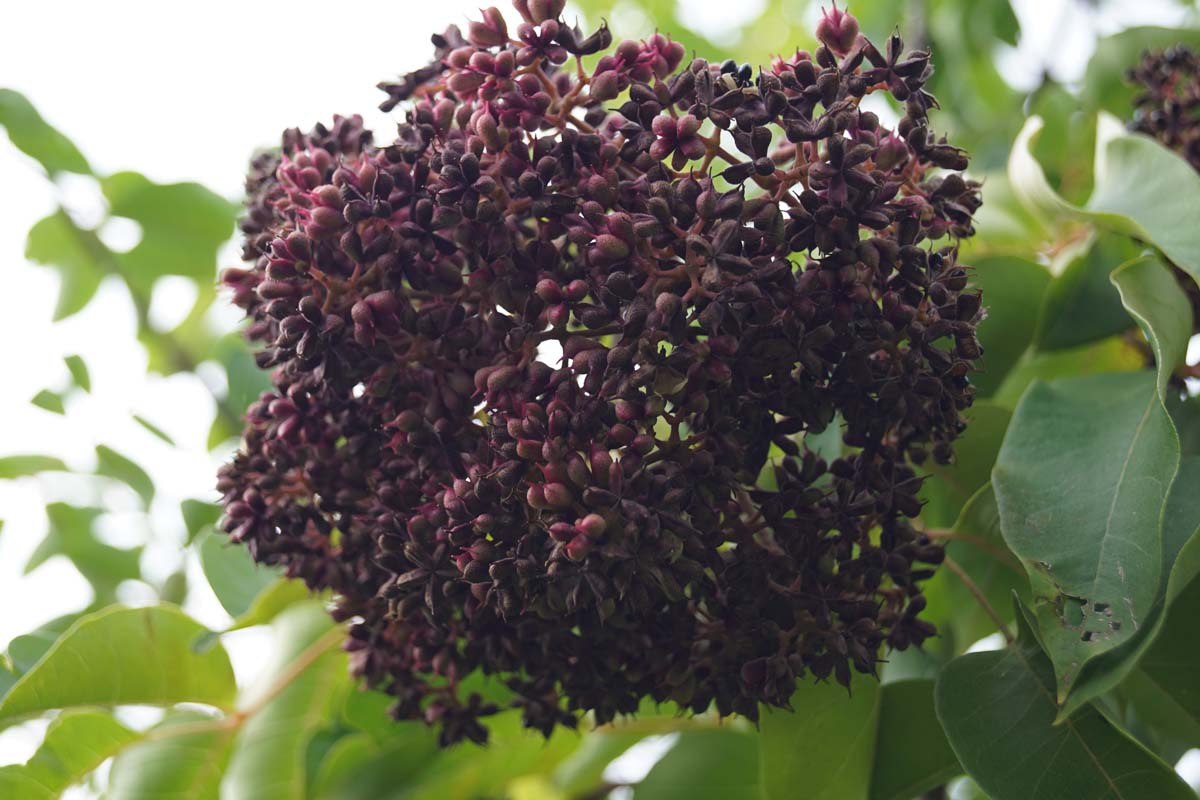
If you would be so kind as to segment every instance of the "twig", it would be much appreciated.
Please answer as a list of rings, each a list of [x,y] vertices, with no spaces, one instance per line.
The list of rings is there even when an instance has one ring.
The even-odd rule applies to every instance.
[[[953,558],[946,556],[943,563],[945,567],[955,574],[972,594],[981,607],[996,625],[998,629],[1004,637],[1007,644],[1012,644],[1015,640],[1006,623],[991,605],[982,591],[966,572]]]

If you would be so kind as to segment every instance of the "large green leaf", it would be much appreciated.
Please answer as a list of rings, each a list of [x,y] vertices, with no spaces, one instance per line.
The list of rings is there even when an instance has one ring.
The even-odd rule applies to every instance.
[[[221,604],[232,617],[241,617],[251,608],[259,595],[282,576],[282,569],[256,564],[246,548],[230,542],[226,537],[208,533],[202,536],[198,545],[201,564],[209,583]]]
[[[988,316],[978,325],[978,336],[984,351],[981,371],[970,378],[982,397],[992,396],[1032,341],[1042,297],[1050,281],[1050,275],[1043,266],[1020,257],[995,255],[974,259],[975,270],[971,282],[981,289]]]
[[[8,722],[54,709],[93,705],[202,703],[224,708],[231,706],[236,688],[229,657],[219,645],[202,654],[193,653],[190,644],[205,629],[174,606],[162,606],[134,609],[114,605],[80,619],[56,641],[42,659],[18,681],[0,703],[0,722]]]
[[[69,614],[48,621],[31,632],[15,637],[8,645],[7,656],[17,678],[29,671],[45,654],[59,637],[77,621],[83,614]]]
[[[810,680],[802,681],[791,700],[792,711],[768,709],[761,718],[760,755],[763,795],[770,800],[779,800],[796,797],[802,787],[805,798],[847,800],[868,797],[880,710],[881,687],[872,677],[858,676],[849,695],[844,687],[832,682],[815,683]]]
[[[94,536],[93,525],[102,512],[98,509],[77,507],[62,503],[52,503],[45,506],[49,524],[47,535],[34,551],[24,569],[27,575],[51,557],[61,555],[66,557],[92,586],[96,606],[114,602],[117,588],[122,581],[140,579],[140,560],[143,547],[119,548],[100,541]]]
[[[270,691],[273,682],[286,674],[294,660],[312,647],[325,643],[331,644],[246,722],[236,740],[232,759],[222,784],[222,795],[233,799],[262,798],[269,800],[303,800],[307,791],[305,756],[312,736],[333,718],[334,711],[340,707],[340,694],[349,687],[349,679],[346,656],[328,637],[335,627],[319,602],[294,606],[275,619],[274,630],[273,663],[264,671],[263,685],[241,702],[255,704],[255,697]]]
[[[212,726],[213,718],[195,711],[187,710],[171,712],[164,721],[150,730],[144,740],[124,750],[115,757],[111,770],[106,798],[110,800],[144,800],[148,798],[169,798],[173,800],[218,800],[220,783],[231,753],[236,728]]]
[[[13,90],[0,88],[0,125],[6,128],[9,138],[16,147],[40,163],[47,173],[53,176],[60,172],[88,174],[91,170],[86,159],[70,140],[44,120],[33,105],[22,95]]]
[[[885,684],[882,688],[875,755],[869,797],[873,800],[910,800],[960,774],[962,770],[936,716],[934,704],[934,682],[930,680],[908,680]]]
[[[238,207],[197,183],[157,184],[135,172],[122,172],[101,179],[101,187],[114,216],[132,219],[142,227],[141,241],[128,252],[115,254],[126,280],[142,290],[149,290],[157,278],[164,275],[180,275],[207,281],[214,279],[217,249],[232,235]]]
[[[1093,705],[1085,705],[1077,714],[1056,726],[1055,669],[1042,651],[1024,614],[1018,613],[1019,637],[1007,650],[969,654],[955,659],[940,673],[935,692],[937,714],[947,737],[963,768],[995,800],[1062,800],[1069,797],[1096,800],[1194,800],[1195,795],[1185,782],[1167,765],[1107,719]]]
[[[76,710],[63,713],[50,724],[35,754],[24,765],[0,767],[0,796],[8,800],[48,800],[59,797],[66,789],[80,781],[121,749],[138,739],[139,735],[125,727],[106,712],[91,710]]]
[[[634,789],[634,800],[671,800],[682,797],[697,800],[759,800],[764,796],[760,790],[759,780],[772,781],[772,776],[758,771],[759,743],[751,733],[731,730],[686,730]],[[808,793],[808,785],[796,784],[790,797],[796,797],[795,790],[803,785],[805,797],[818,797]]]
[[[1102,341],[1076,348],[1049,352],[1038,352],[1028,351],[1006,377],[1002,385],[990,399],[994,402],[1009,408],[1015,408],[1025,392],[1034,381],[1051,381],[1067,377],[1113,372],[1136,371],[1144,369],[1144,355],[1126,342],[1123,337],[1112,337]]]
[[[99,254],[108,254],[107,249],[89,232],[81,231],[64,210],[59,209],[33,225],[27,234],[25,256],[30,261],[53,268],[58,272],[61,283],[53,320],[58,321],[80,311],[93,297],[106,273],[97,260]]]

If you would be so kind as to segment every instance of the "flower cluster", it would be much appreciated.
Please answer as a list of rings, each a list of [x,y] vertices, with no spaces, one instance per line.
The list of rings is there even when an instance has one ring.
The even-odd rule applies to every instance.
[[[1134,130],[1153,136],[1165,146],[1177,152],[1191,163],[1194,168],[1200,171],[1200,56],[1182,44],[1161,51],[1144,53],[1140,63],[1129,71],[1128,78],[1140,89],[1133,101],[1135,112],[1130,127]]]
[[[980,186],[962,175],[968,158],[928,127],[930,54],[905,51],[898,35],[880,49],[859,35],[854,18],[835,8],[817,32],[824,43],[756,73],[748,66],[685,59],[684,48],[662,35],[615,45],[606,26],[587,34],[561,20],[562,0],[514,0],[521,23],[512,29],[494,8],[468,27],[435,36],[432,63],[381,88],[406,111],[394,142],[375,145],[357,117],[284,136],[282,152],[253,163],[245,228],[247,267],[224,274],[275,387],[249,407],[243,447],[220,475],[227,533],[258,558],[335,594],[356,673],[396,698],[393,714],[438,725],[443,742],[486,739],[482,719],[509,706],[546,734],[588,712],[598,724],[636,711],[645,699],[757,719],[760,703],[785,707],[798,682],[874,673],[886,648],[903,649],[933,636],[920,586],[944,554],[910,522],[920,512],[918,465],[928,458],[947,463],[971,398],[981,300],[957,258],[956,241],[971,234]],[[861,106],[872,93],[891,94],[904,113],[893,127]],[[504,683],[507,698],[496,703],[471,690],[480,674]],[[589,70],[580,57],[604,53]]]

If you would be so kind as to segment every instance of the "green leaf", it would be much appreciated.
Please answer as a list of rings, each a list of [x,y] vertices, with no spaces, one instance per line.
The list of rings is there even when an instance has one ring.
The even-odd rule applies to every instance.
[[[274,580],[258,593],[246,611],[236,618],[228,630],[232,631],[263,624],[269,623],[285,610],[299,603],[324,596],[313,594],[301,579],[280,577]]]
[[[212,503],[194,499],[186,499],[181,502],[181,512],[187,533],[186,544],[190,545],[209,527],[215,525],[220,518],[222,513],[220,506]]]
[[[31,555],[23,570],[27,575],[51,557],[61,555],[66,557],[92,586],[96,606],[114,602],[116,589],[122,581],[140,579],[140,562],[142,547],[118,548],[96,540],[93,531],[94,523],[102,512],[98,509],[77,507],[62,503],[51,503],[46,506],[49,528],[46,536]]]
[[[1076,206],[1066,201],[1051,188],[1040,166],[1031,154],[1030,148],[1044,125],[1040,118],[1030,117],[1017,138],[1009,161],[1009,174],[1015,190],[1031,208],[1052,218],[1081,220],[1112,232],[1135,237],[1154,244],[1173,262],[1200,279],[1200,229],[1193,223],[1200,213],[1200,177],[1185,160],[1149,137],[1124,133],[1120,123],[1110,117],[1100,118],[1094,174],[1095,190],[1085,207]]]
[[[579,740],[579,733],[559,729],[546,741],[540,733],[524,728],[519,711],[511,710],[489,717],[489,743],[483,747],[466,741],[444,751],[422,771],[420,783],[403,796],[408,800],[442,800],[449,797],[471,798],[504,796],[512,782],[524,776],[549,773],[577,747]]]
[[[1134,323],[1122,304],[1120,296],[1109,277],[1117,267],[1136,257],[1140,248],[1126,237],[1110,234],[1103,234],[1086,240],[1083,247],[1068,257],[1065,269],[1055,277],[1046,294],[1040,313],[1035,339],[1035,346],[1041,350],[1057,350],[1074,347],[1121,333],[1133,327]]]
[[[169,798],[173,800],[218,800],[220,782],[229,760],[236,729],[208,726],[215,718],[196,711],[171,711],[163,721],[148,732],[146,740],[126,749],[117,755],[112,765],[106,797],[110,800],[144,800],[148,798]],[[184,733],[173,730],[182,726],[196,728],[196,732]]]
[[[22,95],[10,89],[0,89],[0,124],[6,128],[9,138],[17,148],[40,163],[49,175],[53,176],[60,172],[90,174],[91,170],[86,159],[70,140],[44,120],[32,104]]]
[[[1063,703],[1090,660],[1130,643],[1152,619],[1161,575],[1165,579],[1161,517],[1179,462],[1179,441],[1165,405],[1166,384],[1174,365],[1183,358],[1192,324],[1190,306],[1171,275],[1155,258],[1141,258],[1120,267],[1112,277],[1127,308],[1143,327],[1160,365],[1156,377],[1137,374],[1099,376],[1033,386],[1017,408],[993,475],[1004,537],[1030,573],[1039,628],[1057,675],[1059,703]],[[1088,690],[1076,696],[1076,704],[1099,690],[1081,683]]]
[[[312,736],[329,722],[339,705],[339,693],[350,686],[346,656],[328,636],[335,626],[319,603],[308,603],[293,607],[275,619],[273,661],[263,674],[264,685],[257,691],[259,695],[287,670],[295,659],[319,642],[330,645],[293,679],[242,727],[234,746],[234,753],[224,780],[222,795],[240,800],[260,797],[270,800],[303,799],[306,795],[305,755]],[[254,691],[243,702],[254,703]]]
[[[94,296],[106,272],[97,263],[98,253],[107,253],[107,249],[89,232],[82,232],[65,211],[59,209],[36,223],[27,234],[25,256],[29,261],[53,268],[59,273],[61,283],[53,320],[58,321],[79,312]]]
[[[96,469],[96,474],[112,478],[126,484],[137,493],[147,507],[151,504],[155,491],[154,483],[150,477],[141,467],[131,460],[105,445],[96,445],[96,453],[98,461]]]
[[[1022,613],[1018,613],[1019,639],[1006,650],[968,654],[955,659],[942,671],[935,689],[936,712],[951,745],[966,772],[995,800],[1042,800],[1072,798],[1103,800],[1194,800],[1195,795],[1170,767],[1105,718],[1093,705],[1085,705],[1076,715],[1056,726],[1055,673]]]
[[[157,184],[135,172],[122,172],[101,179],[101,187],[114,216],[132,219],[142,227],[142,239],[129,252],[114,254],[122,268],[122,274],[131,284],[142,290],[150,290],[155,280],[164,275],[180,275],[206,281],[214,279],[217,250],[233,233],[238,207],[197,183]]]
[[[764,796],[760,791],[758,765],[759,749],[756,737],[749,733],[731,730],[695,730],[681,732],[677,741],[634,789],[634,800],[668,800],[684,797],[694,800],[757,800]],[[807,798],[819,796],[805,793]],[[762,777],[770,779],[764,772]]]
[[[50,710],[87,705],[114,705],[131,704],[168,705],[181,702],[196,702],[228,709],[236,692],[233,671],[224,649],[218,646],[201,655],[191,652],[190,643],[204,628],[171,605],[134,609],[114,605],[80,619],[58,639],[41,660],[21,678],[0,703],[0,721],[9,722]]]
[[[554,783],[561,791],[571,797],[585,795],[601,785],[604,771],[610,763],[643,738],[640,734],[622,733],[618,730],[610,731],[596,731],[585,733],[579,746],[553,772]]]
[[[420,785],[423,771],[440,756],[436,738],[425,725],[414,722],[395,724],[409,733],[404,737],[396,737],[381,743],[366,733],[355,733],[343,736],[331,746],[319,765],[314,782],[313,796],[341,800],[373,800],[377,798],[396,796],[396,787],[415,787]]]
[[[12,479],[34,475],[46,471],[69,471],[64,462],[54,457],[39,455],[12,455],[0,457],[0,479]]]
[[[56,414],[65,414],[65,410],[63,398],[60,394],[45,389],[38,392],[31,400],[31,404]]]
[[[922,520],[930,527],[948,527],[952,525],[969,499],[983,486],[987,484],[1011,416],[1009,409],[987,401],[977,401],[963,413],[969,424],[955,444],[955,459],[952,465],[940,465],[930,462],[927,467],[931,475],[922,486],[921,495],[926,502],[921,514]]]
[[[1081,668],[1089,661],[1126,643],[1146,621],[1153,606],[1160,572],[1161,542],[1160,519],[1168,488],[1178,466],[1178,443],[1150,374],[1114,374],[1033,384],[1016,410],[992,477],[1005,540],[1029,572],[1038,622],[1058,678],[1058,700],[1064,703]]]
[[[153,435],[171,446],[175,446],[175,442],[170,435],[141,415],[134,414],[133,419],[146,430]]]
[[[1200,580],[1194,580],[1181,591],[1168,611],[1161,631],[1140,663],[1141,672],[1175,701],[1194,723],[1200,726],[1200,687],[1196,679],[1196,669],[1200,659],[1200,646],[1196,634],[1196,621],[1200,612]]]
[[[946,554],[962,568],[982,592],[994,609],[1003,614],[1011,605],[1010,599],[1015,591],[1023,597],[1028,595],[1028,580],[1016,557],[1012,554],[1002,536],[999,515],[992,486],[985,483],[967,503],[953,527],[956,538],[946,543]],[[949,569],[941,567],[923,587],[927,605],[923,617],[938,626],[940,636],[933,645],[952,655],[960,654],[977,641],[996,631],[996,625],[961,579]]]
[[[24,765],[0,767],[0,796],[10,800],[48,800],[59,797],[64,790],[79,782],[122,748],[137,740],[139,735],[118,722],[108,712],[87,710],[65,712],[51,722],[35,754]]]
[[[59,637],[82,615],[78,614],[70,614],[53,619],[31,632],[14,638],[8,645],[8,656],[16,676],[21,676],[34,666],[45,654]]]
[[[1053,381],[1061,378],[1112,372],[1140,371],[1145,367],[1144,356],[1121,337],[1112,337],[1100,342],[1068,350],[1035,353],[1029,350],[1006,377],[1002,385],[990,399],[1004,407],[1014,408],[1031,384],[1035,381]]]
[[[981,396],[988,397],[995,393],[1031,343],[1038,316],[1038,309],[1050,280],[1050,275],[1043,266],[1017,256],[984,256],[971,262],[976,268],[972,276],[972,284],[981,289],[988,316],[978,325],[978,337],[984,351],[981,371],[970,378]]]
[[[282,569],[259,565],[253,560],[245,547],[230,542],[226,537],[210,533],[202,536],[199,541],[199,556],[204,573],[223,608],[233,617],[240,617],[250,609],[259,595],[282,575]]]
[[[790,702],[794,711],[766,710],[760,721],[761,771],[764,797],[773,800],[796,797],[797,787],[804,787],[805,798],[847,800],[868,797],[875,751],[881,692],[877,680],[867,676],[857,676],[849,695],[844,687],[832,682],[815,683],[809,680],[801,682]]]
[[[869,797],[873,800],[910,800],[960,774],[961,767],[942,730],[934,709],[934,682],[930,680],[909,680],[886,684],[882,687],[876,748]]]
[[[64,357],[64,361],[71,375],[74,385],[86,392],[90,393],[91,389],[90,373],[86,364],[80,355],[69,355]]]

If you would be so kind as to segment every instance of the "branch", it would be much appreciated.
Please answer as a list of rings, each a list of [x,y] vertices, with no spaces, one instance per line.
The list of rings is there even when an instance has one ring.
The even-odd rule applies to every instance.
[[[943,564],[960,579],[989,617],[996,625],[1000,633],[1004,636],[1006,643],[1011,645],[1015,640],[1006,623],[991,605],[982,591],[959,564],[947,555],[944,560]]]

